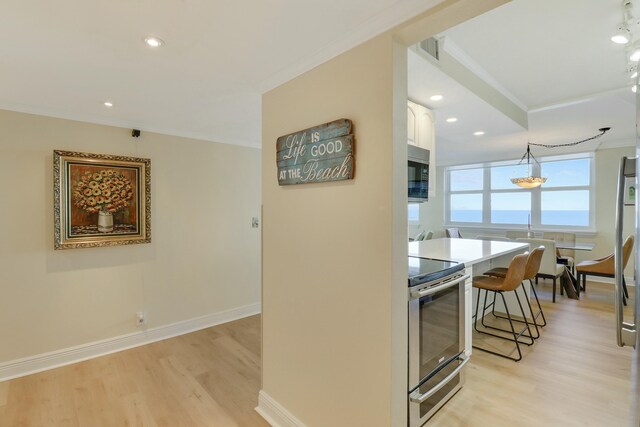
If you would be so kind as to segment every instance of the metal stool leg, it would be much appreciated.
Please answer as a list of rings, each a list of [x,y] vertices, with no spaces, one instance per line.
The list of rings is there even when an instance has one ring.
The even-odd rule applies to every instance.
[[[535,316],[534,318],[534,322],[537,322],[538,315],[542,317],[543,323],[538,326],[543,327],[547,325],[546,319],[543,312],[539,299],[537,295],[537,292],[532,280],[530,279],[529,281],[531,286],[530,287],[532,290],[536,301],[538,306],[538,312]]]
[[[522,358],[520,344],[531,346],[534,342],[531,331],[529,327],[529,323],[526,319],[523,307],[516,292],[516,296],[517,300],[525,321],[525,326],[520,330],[516,332],[513,320],[510,314],[503,291],[493,291],[495,299],[495,293],[500,293],[506,312],[510,327],[510,330],[505,330],[488,326],[488,328],[505,332],[510,334],[513,338],[495,334],[485,331],[481,331],[477,328],[479,304],[479,297],[476,306],[476,320],[474,324],[477,332],[505,340],[514,342],[518,356],[514,357],[483,348],[473,344],[473,348],[508,359],[516,361],[520,361]],[[530,342],[522,341],[518,338],[524,337],[523,336],[530,339]],[[486,310],[486,304],[483,307],[483,315]],[[530,334],[528,335],[524,334],[526,330]],[[485,293],[485,302],[487,297]]]

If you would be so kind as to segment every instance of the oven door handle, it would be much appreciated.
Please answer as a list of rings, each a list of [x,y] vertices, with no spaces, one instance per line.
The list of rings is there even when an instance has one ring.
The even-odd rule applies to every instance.
[[[418,389],[411,393],[409,397],[410,402],[415,403],[421,404],[437,392],[456,376],[469,361],[470,357],[464,354],[457,359],[463,361],[460,365],[444,379],[439,383],[424,394],[420,394]]]
[[[410,293],[411,299],[415,299],[427,296],[441,291],[448,288],[456,285],[466,280],[471,276],[465,275],[450,282],[447,282],[437,286],[424,289],[420,291],[413,291]]]

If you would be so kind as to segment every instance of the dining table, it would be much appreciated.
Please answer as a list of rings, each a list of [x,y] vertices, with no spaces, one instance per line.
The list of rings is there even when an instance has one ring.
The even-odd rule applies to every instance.
[[[577,251],[591,251],[595,248],[596,244],[592,242],[579,242],[571,241],[555,240],[556,249],[572,250]],[[577,283],[576,290],[579,299],[580,291],[584,289],[577,281],[569,268],[567,268],[567,274],[570,275],[573,283]]]
[[[555,243],[557,249],[572,250],[592,251],[595,248],[596,244],[591,242],[578,242],[564,241],[556,240]]]

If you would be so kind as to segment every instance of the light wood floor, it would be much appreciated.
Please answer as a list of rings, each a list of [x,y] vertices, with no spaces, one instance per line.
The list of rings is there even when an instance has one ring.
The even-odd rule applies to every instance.
[[[254,427],[269,426],[254,410],[260,385],[260,316],[248,318],[141,347],[6,382],[0,384],[0,427],[70,426],[107,427],[142,426],[175,427],[231,426]]]
[[[548,324],[541,332],[541,336],[532,347],[524,347],[522,361],[516,362],[475,350],[468,366],[465,386],[433,417],[427,425],[452,427],[461,426],[521,427],[562,426],[627,427],[629,423],[631,349],[616,347],[613,311],[613,285],[589,282],[579,301],[558,296],[556,305],[551,303],[551,281],[541,281],[537,288]],[[507,342],[473,333],[474,344],[483,345],[493,349],[510,349],[514,346]]]
[[[201,427],[252,426],[269,426],[254,410],[260,385],[260,316],[249,318],[119,353],[14,380],[0,384],[0,427],[70,426],[111,427],[134,426]],[[506,426],[588,426],[627,427],[630,350],[617,348],[614,341],[611,285],[591,283],[579,302],[560,297],[555,305],[550,303],[550,283],[541,282],[538,288],[549,324],[533,347],[527,348],[523,360],[517,363],[476,350],[468,366],[466,384],[427,425],[452,427],[459,426],[497,427]]]

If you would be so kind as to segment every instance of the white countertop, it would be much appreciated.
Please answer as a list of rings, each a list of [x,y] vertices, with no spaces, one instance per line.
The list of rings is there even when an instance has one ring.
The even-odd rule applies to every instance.
[[[460,262],[464,263],[466,267],[470,267],[471,265],[503,255],[515,252],[522,252],[529,249],[529,244],[520,242],[491,241],[471,239],[449,238],[442,238],[429,240],[409,242],[409,248],[408,252],[409,256],[413,256]]]

